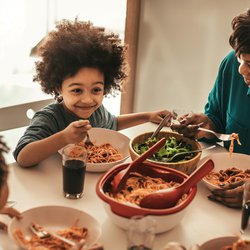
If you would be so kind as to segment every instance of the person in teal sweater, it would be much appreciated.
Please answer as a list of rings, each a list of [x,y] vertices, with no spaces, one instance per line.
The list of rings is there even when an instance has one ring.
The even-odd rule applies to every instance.
[[[202,127],[216,131],[216,132],[229,134],[238,132],[241,145],[234,143],[234,152],[242,153],[250,155],[250,73],[250,8],[244,13],[240,14],[232,20],[232,32],[229,39],[229,43],[234,50],[227,55],[221,63],[215,83],[209,95],[207,105],[206,103],[204,113],[190,113],[179,118],[180,124],[171,126],[172,129],[184,134],[186,136],[211,140],[215,140],[212,134],[197,130],[198,127]],[[242,186],[236,190],[225,191],[216,190],[215,194],[209,198],[220,201],[224,204],[233,207],[241,207],[242,201]],[[229,148],[230,142],[224,142],[224,147]]]

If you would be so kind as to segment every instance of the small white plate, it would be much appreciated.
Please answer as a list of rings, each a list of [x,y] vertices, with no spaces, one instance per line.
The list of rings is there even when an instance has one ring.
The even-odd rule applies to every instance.
[[[61,206],[43,206],[39,207],[36,207],[25,211],[21,213],[22,219],[19,220],[15,218],[11,221],[8,227],[8,233],[11,238],[21,247],[23,247],[14,239],[13,234],[17,229],[21,229],[25,237],[30,237],[32,233],[29,229],[29,226],[31,222],[37,223],[51,231],[56,231],[68,228],[72,226],[78,221],[77,226],[84,227],[88,229],[88,234],[86,238],[86,243],[89,245],[96,243],[99,239],[101,235],[101,227],[97,220],[93,217],[85,212],[74,208]]]
[[[200,246],[199,250],[220,250],[225,246],[229,246],[231,245],[238,240],[238,237],[234,236],[224,236],[226,237],[221,237],[209,240],[210,241],[207,241]]]
[[[222,153],[215,153],[207,156],[201,159],[198,165],[199,166],[200,165],[208,159],[212,159],[214,163],[214,169],[211,171],[218,172],[221,170],[227,170],[225,169],[234,167],[243,170],[250,169],[250,156],[245,154],[235,153],[234,152],[230,158],[229,153],[230,152],[224,152]],[[211,183],[204,178],[203,177],[203,181],[208,188],[212,191],[215,189],[221,188],[220,187],[216,185]]]
[[[108,170],[114,166],[118,165],[122,163],[127,159],[128,159],[130,155],[129,152],[129,143],[130,139],[128,137],[121,133],[117,131],[108,129],[100,128],[93,128],[88,131],[90,139],[94,144],[99,145],[106,143],[110,143],[114,148],[118,150],[118,152],[122,154],[123,158],[120,160],[114,162],[106,163],[87,163],[86,167],[86,171],[89,172],[104,172]],[[62,149],[61,149],[57,152],[62,153]]]

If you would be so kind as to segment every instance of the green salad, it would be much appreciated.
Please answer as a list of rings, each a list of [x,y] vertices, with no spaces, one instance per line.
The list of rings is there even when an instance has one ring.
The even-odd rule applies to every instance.
[[[177,156],[171,160],[171,156],[172,157],[176,154],[182,152],[188,152],[192,150],[192,145],[188,144],[185,142],[181,140],[178,141],[175,137],[169,137],[166,141],[165,145],[156,153],[152,155],[150,159],[155,161],[164,162],[178,162],[191,159],[195,156],[195,153],[185,154],[184,154]],[[159,139],[155,137],[153,138],[149,138],[143,143],[138,143],[133,146],[135,152],[141,155],[142,154],[146,151],[154,144],[159,140]]]

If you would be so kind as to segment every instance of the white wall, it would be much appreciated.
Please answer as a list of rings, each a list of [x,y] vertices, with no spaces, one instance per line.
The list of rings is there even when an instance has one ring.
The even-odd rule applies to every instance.
[[[134,112],[160,109],[162,108],[171,109],[175,108],[196,111],[202,111],[208,95],[214,83],[219,65],[224,56],[231,50],[228,41],[229,36],[231,32],[231,21],[233,17],[247,9],[250,5],[249,0],[142,0],[142,5],[140,23],[139,42],[138,53],[135,100]]]

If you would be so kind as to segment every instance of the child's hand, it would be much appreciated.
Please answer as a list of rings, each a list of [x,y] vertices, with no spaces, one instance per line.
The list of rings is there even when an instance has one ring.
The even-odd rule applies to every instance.
[[[22,218],[21,217],[21,215],[19,211],[11,207],[3,207],[0,211],[1,214],[3,214],[7,215],[11,218],[16,217],[18,219]],[[0,223],[0,230],[8,231],[7,230],[7,225],[5,223],[1,222]]]
[[[86,136],[87,131],[91,129],[91,126],[88,120],[81,120],[73,122],[66,128],[65,128],[63,132],[65,137],[66,141],[67,144],[76,143],[78,143],[82,141]]]
[[[158,123],[157,124],[161,122],[163,118],[167,115],[170,115],[171,113],[170,111],[166,110],[161,110],[163,111],[150,112],[149,115],[149,121],[154,123]],[[170,123],[171,119],[166,125],[166,126],[170,126]]]

